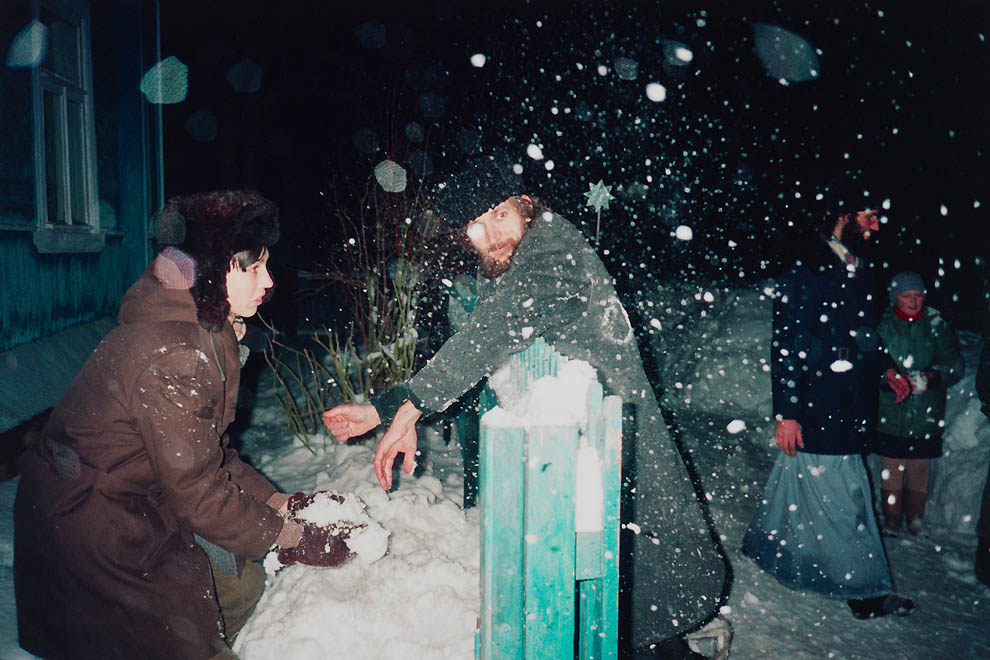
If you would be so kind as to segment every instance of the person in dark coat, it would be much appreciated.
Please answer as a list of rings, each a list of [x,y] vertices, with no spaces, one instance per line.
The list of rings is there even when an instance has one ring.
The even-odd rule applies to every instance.
[[[930,459],[941,456],[947,388],[958,382],[964,374],[964,363],[954,331],[937,310],[925,304],[926,291],[921,277],[915,272],[904,272],[893,276],[889,288],[890,305],[885,311],[877,329],[891,364],[885,372],[885,380],[901,380],[909,385],[908,396],[900,396],[888,387],[882,388],[879,395],[878,427],[874,452],[882,458],[881,497],[885,533],[896,535],[901,528],[902,518],[906,517],[908,528],[914,534],[923,533],[922,519],[927,498]]]
[[[771,379],[776,442],[781,451],[770,474],[761,503],[743,539],[743,552],[761,568],[789,587],[847,601],[856,618],[908,613],[914,606],[910,600],[894,595],[892,581],[871,502],[871,490],[863,456],[869,449],[875,427],[876,395],[882,371],[880,345],[874,330],[877,321],[872,270],[861,254],[871,235],[879,229],[877,211],[865,207],[863,196],[850,185],[835,182],[826,197],[830,209],[824,220],[823,233],[804,246],[793,266],[778,278],[773,303]]]
[[[389,425],[374,458],[375,471],[383,488],[391,488],[393,460],[402,452],[405,472],[412,473],[417,444],[415,425],[420,416],[441,412],[541,336],[564,357],[589,362],[601,376],[606,393],[617,394],[633,413],[623,416],[623,506],[623,556],[632,559],[619,567],[632,582],[631,593],[620,593],[629,631],[622,643],[628,650],[656,645],[656,657],[692,657],[678,636],[703,624],[715,615],[726,586],[726,567],[722,554],[711,536],[683,461],[669,435],[644,369],[629,319],[616,293],[612,278],[580,232],[564,218],[549,211],[523,192],[508,163],[483,156],[444,187],[434,200],[441,214],[463,230],[479,258],[478,301],[467,320],[408,382],[372,399],[372,405],[335,407],[323,415],[338,441],[360,435],[382,424]]]
[[[234,658],[228,644],[254,608],[264,586],[264,571],[256,561],[275,544],[290,550],[320,542],[318,531],[284,518],[290,499],[230,449],[226,429],[234,418],[241,362],[238,341],[244,330],[242,318],[252,316],[273,283],[267,269],[268,249],[278,238],[277,207],[255,192],[220,191],[170,199],[160,217],[159,241],[167,246],[123,297],[116,328],[102,341],[57,403],[36,448],[23,457],[14,511],[15,537],[14,574],[20,646],[44,659],[154,660]]]

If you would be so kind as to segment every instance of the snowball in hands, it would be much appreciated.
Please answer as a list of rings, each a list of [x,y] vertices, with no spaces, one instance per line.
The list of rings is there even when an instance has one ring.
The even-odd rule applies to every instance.
[[[352,493],[342,493],[331,491],[322,491],[314,494],[310,503],[296,512],[294,518],[305,523],[322,527],[339,527],[350,530],[344,539],[349,551],[369,563],[376,561],[387,552],[389,532],[367,515],[363,501]],[[277,552],[271,552],[265,558],[264,565],[267,573],[271,575],[284,565],[278,561]]]

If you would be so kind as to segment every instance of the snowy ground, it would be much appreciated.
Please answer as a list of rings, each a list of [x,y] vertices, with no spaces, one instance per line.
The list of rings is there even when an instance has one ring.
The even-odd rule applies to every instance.
[[[915,599],[920,608],[907,618],[856,621],[843,603],[791,591],[760,571],[737,551],[775,455],[769,422],[769,373],[765,370],[770,306],[761,289],[710,291],[688,287],[662,293],[669,307],[659,309],[656,349],[664,348],[663,358],[646,360],[664,373],[667,404],[675,410],[677,423],[707,492],[715,525],[722,535],[735,575],[727,615],[735,630],[731,657],[738,660],[901,659],[990,659],[990,589],[976,582],[972,572],[975,537],[972,530],[990,453],[990,429],[972,397],[973,372],[951,391],[945,456],[936,462],[928,513],[930,538],[902,537],[888,542],[888,552],[898,591]],[[251,419],[242,436],[246,454],[286,491],[332,488],[357,494],[366,504],[368,513],[391,532],[389,554],[369,565],[356,558],[340,570],[290,566],[269,579],[268,590],[234,647],[243,660],[279,657],[289,660],[364,659],[468,660],[473,657],[473,633],[478,610],[478,510],[462,511],[459,448],[444,445],[438,433],[426,430],[426,452],[416,478],[402,476],[398,489],[387,495],[378,488],[372,473],[370,447],[314,443],[315,454],[287,437],[263,378],[250,409],[240,411]],[[0,660],[31,658],[17,648],[11,578],[12,549],[11,508],[16,482],[0,482]],[[979,348],[978,336],[962,335],[971,369]],[[744,420],[746,429],[732,434],[726,429],[733,420]]]

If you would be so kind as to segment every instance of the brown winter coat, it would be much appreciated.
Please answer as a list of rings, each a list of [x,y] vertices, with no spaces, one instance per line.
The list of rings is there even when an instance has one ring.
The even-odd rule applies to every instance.
[[[208,557],[192,538],[194,533],[234,553],[241,568],[245,558],[259,559],[273,543],[283,523],[280,514],[265,503],[276,488],[228,448],[225,430],[234,418],[240,368],[237,341],[229,323],[212,336],[198,324],[194,302],[188,291],[164,289],[149,268],[125,295],[116,327],[92,354],[55,408],[37,449],[25,455],[15,506],[15,583],[20,645],[45,659],[196,660],[210,658],[225,646]]]

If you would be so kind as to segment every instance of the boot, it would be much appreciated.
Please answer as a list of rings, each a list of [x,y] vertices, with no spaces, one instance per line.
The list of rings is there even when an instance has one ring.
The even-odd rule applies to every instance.
[[[974,569],[977,579],[986,585],[990,587],[990,537],[984,536],[980,536],[978,539],[977,549],[975,558]]]
[[[868,619],[886,616],[905,616],[915,609],[914,601],[892,594],[885,596],[863,599],[849,599],[847,603],[856,619]]]
[[[927,499],[927,492],[911,490],[910,489],[903,491],[904,501],[904,509],[906,516],[909,531],[914,535],[923,536],[925,531],[922,520]]]
[[[904,504],[903,491],[881,490],[882,502],[882,508],[884,521],[883,530],[886,535],[895,536],[899,533],[901,526],[903,508]]]

